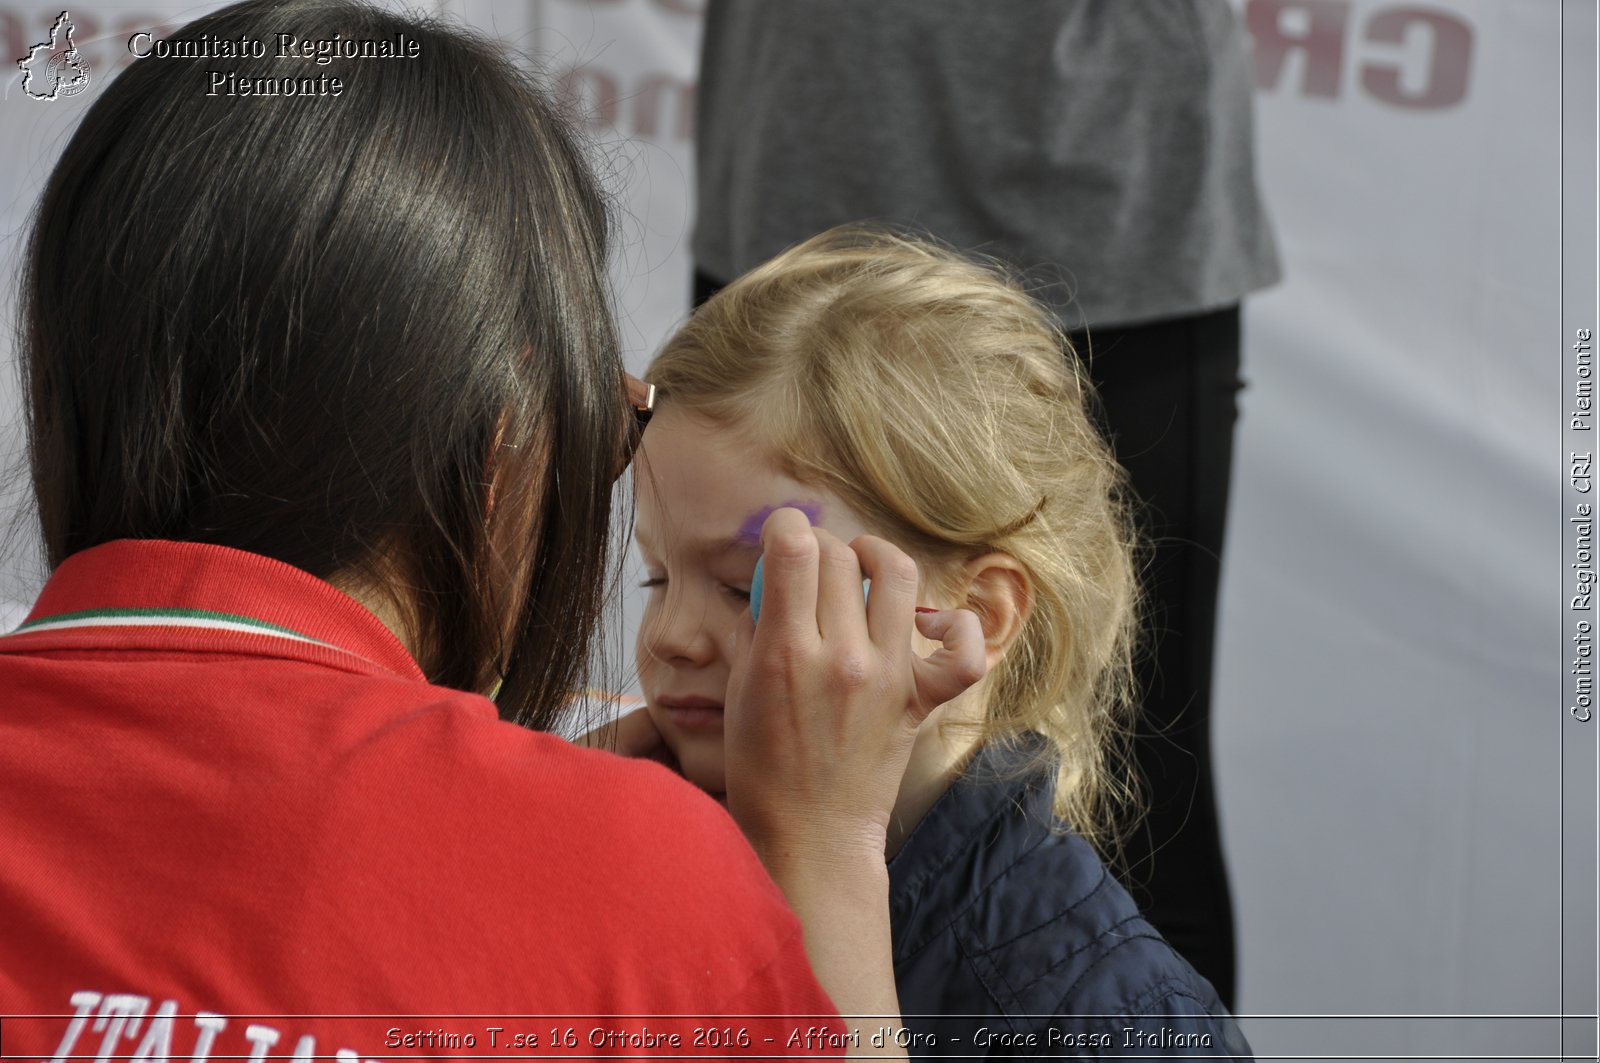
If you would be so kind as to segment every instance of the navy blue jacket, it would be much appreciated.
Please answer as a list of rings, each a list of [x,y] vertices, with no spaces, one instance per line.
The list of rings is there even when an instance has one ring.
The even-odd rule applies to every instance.
[[[994,745],[981,750],[962,777],[936,802],[888,865],[896,983],[911,1055],[1187,1056],[1248,1059],[1252,1051],[1212,988],[1140,915],[1135,904],[1081,837],[1052,829],[1053,776],[1037,771],[1018,775],[1032,751]]]

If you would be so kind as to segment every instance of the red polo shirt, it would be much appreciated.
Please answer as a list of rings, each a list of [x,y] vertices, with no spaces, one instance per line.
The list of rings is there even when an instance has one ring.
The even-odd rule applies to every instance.
[[[256,555],[198,544],[122,540],[77,554],[58,568],[23,627],[0,640],[0,1016],[0,1052],[37,1059],[131,1057],[156,1063],[219,1060],[523,1055],[777,1054],[828,1045],[808,1030],[837,1016],[808,967],[799,924],[724,810],[660,766],[591,751],[501,722],[487,699],[432,686],[390,631],[354,599],[302,571]]]

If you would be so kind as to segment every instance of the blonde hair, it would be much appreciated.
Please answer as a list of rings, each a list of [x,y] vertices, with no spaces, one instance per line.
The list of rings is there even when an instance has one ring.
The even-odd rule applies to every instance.
[[[790,477],[836,494],[876,531],[918,559],[936,584],[949,584],[963,562],[996,550],[1023,564],[1033,584],[1029,610],[1021,631],[992,675],[979,740],[1017,743],[1029,731],[1045,736],[1058,773],[1055,800],[1057,817],[1112,856],[1119,847],[1118,810],[1131,794],[1126,752],[1132,708],[1132,650],[1137,596],[1131,524],[1124,499],[1124,476],[1089,415],[1090,386],[1070,346],[1045,309],[1002,272],[915,238],[851,225],[829,231],[776,257],[719,292],[673,337],[646,372],[664,400],[713,424],[747,435]]]

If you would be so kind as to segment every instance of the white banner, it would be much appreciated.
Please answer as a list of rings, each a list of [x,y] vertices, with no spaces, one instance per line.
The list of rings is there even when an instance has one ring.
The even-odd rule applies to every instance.
[[[1259,168],[1281,236],[1287,283],[1247,304],[1246,377],[1225,582],[1215,730],[1224,821],[1239,914],[1244,1011],[1274,1013],[1554,1014],[1562,1007],[1561,751],[1566,718],[1555,681],[1561,372],[1561,8],[1557,2],[1405,5],[1364,0],[1251,0],[1243,5],[1258,61]],[[1263,1053],[1338,1050],[1402,1054],[1555,1052],[1556,1025],[1531,1042],[1527,1027],[1462,1020],[1442,1048],[1438,1024],[1280,1022],[1250,1030]],[[1570,947],[1595,959],[1593,923],[1566,928]],[[1584,82],[1593,94],[1593,48]]]
[[[1569,716],[1562,684],[1571,655],[1564,606],[1562,495],[1572,329],[1595,326],[1592,201],[1594,137],[1595,6],[1573,0],[1453,0],[1420,4],[1374,0],[1244,0],[1239,5],[1257,49],[1260,171],[1285,255],[1286,283],[1248,302],[1244,391],[1227,559],[1215,718],[1221,795],[1241,933],[1242,1012],[1258,1015],[1529,1015],[1525,1022],[1247,1019],[1246,1027],[1261,1054],[1555,1054],[1560,1013],[1595,1013],[1593,886],[1593,835],[1594,809],[1571,795],[1597,728]],[[689,0],[460,0],[448,10],[538,58],[590,133],[623,215],[613,274],[629,365],[637,370],[688,308],[697,5]],[[21,97],[13,77],[0,112],[0,201],[5,213],[4,267],[13,275],[20,229],[71,120],[124,62],[131,30],[185,20],[208,8],[102,2],[72,10],[94,82],[87,94],[46,107]],[[0,6],[0,35],[13,58],[46,31],[60,8]],[[0,386],[0,457],[20,472],[18,399],[10,376]],[[14,555],[0,574],[0,597],[14,615],[41,575]],[[27,483],[12,474],[4,504],[17,513]]]

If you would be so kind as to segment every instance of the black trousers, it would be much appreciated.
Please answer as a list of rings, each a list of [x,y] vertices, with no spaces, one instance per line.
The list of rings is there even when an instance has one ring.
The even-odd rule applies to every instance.
[[[1213,312],[1129,327],[1093,329],[1070,336],[1096,385],[1101,425],[1128,474],[1140,508],[1140,527],[1150,548],[1144,578],[1146,645],[1136,665],[1142,700],[1134,750],[1148,813],[1126,848],[1127,880],[1144,914],[1216,989],[1231,1011],[1236,993],[1236,957],[1231,899],[1216,810],[1210,737],[1211,695],[1218,595],[1240,377],[1240,313],[1237,305]]]
[[[1096,385],[1099,422],[1128,474],[1140,508],[1140,529],[1150,547],[1143,579],[1146,643],[1136,665],[1142,701],[1134,750],[1148,813],[1125,847],[1126,879],[1145,916],[1214,987],[1231,1011],[1237,987],[1232,906],[1216,810],[1210,742],[1210,707],[1217,604],[1240,376],[1240,316],[1237,304],[1219,311],[1130,327],[1094,329],[1069,336]],[[694,281],[695,306],[707,300],[724,282],[696,270]]]

